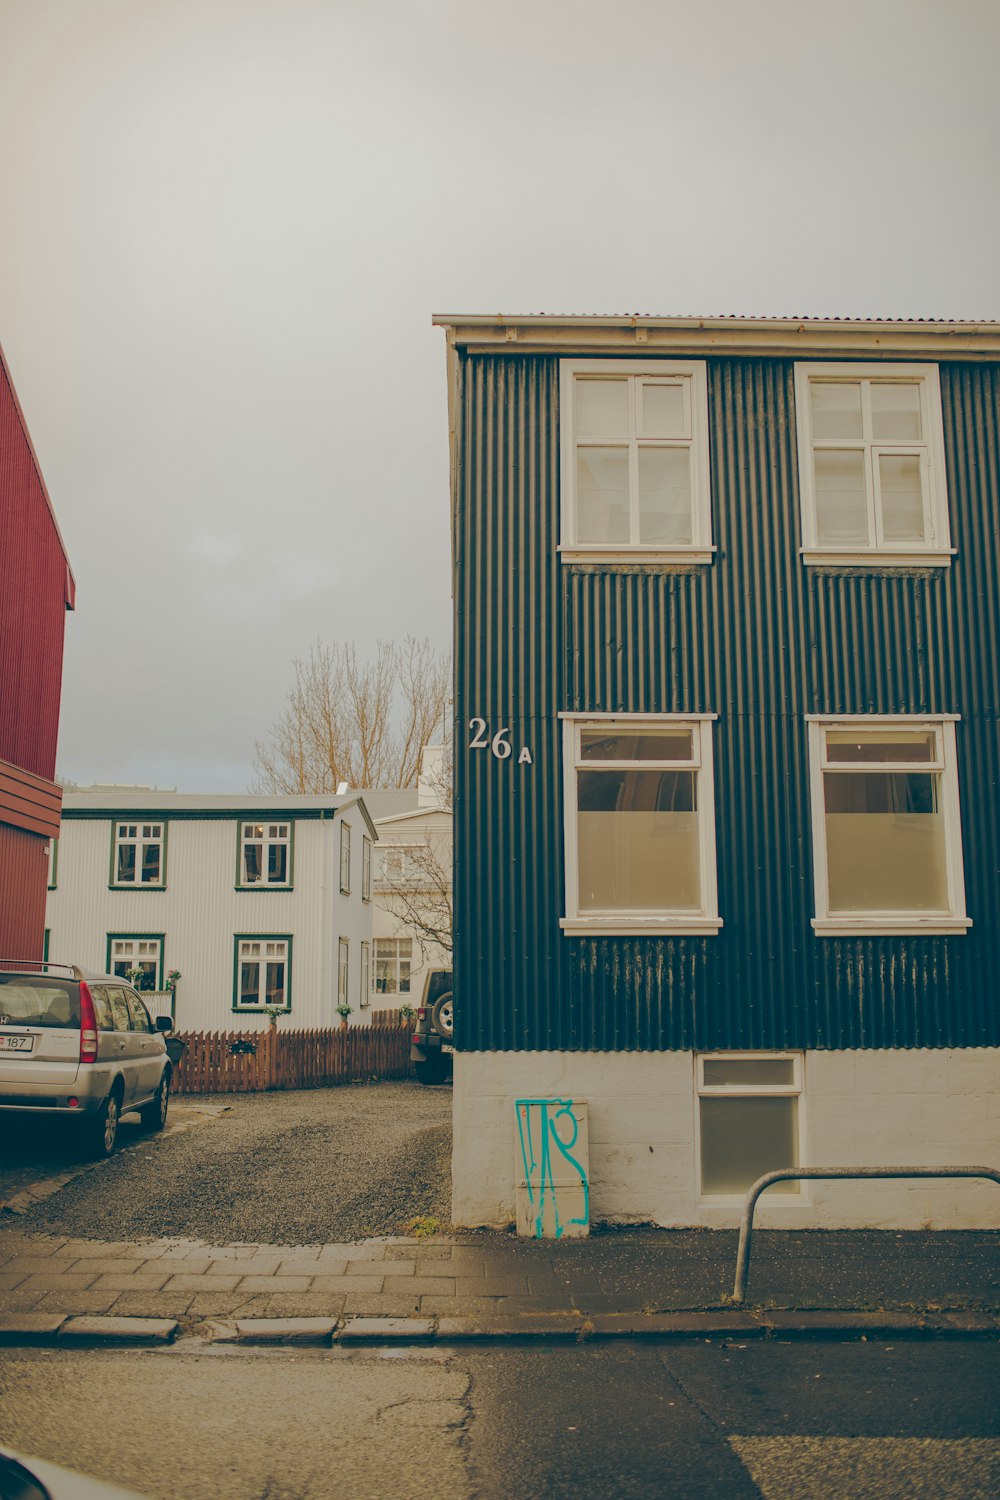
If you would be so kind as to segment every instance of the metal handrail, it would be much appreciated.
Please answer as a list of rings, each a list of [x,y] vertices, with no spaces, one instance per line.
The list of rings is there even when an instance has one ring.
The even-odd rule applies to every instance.
[[[932,1178],[976,1177],[991,1180],[1000,1186],[1000,1169],[978,1166],[942,1166],[938,1167],[856,1168],[831,1167],[775,1170],[762,1176],[748,1190],[741,1221],[733,1296],[732,1301],[737,1304],[745,1301],[750,1258],[754,1210],[759,1197],[767,1188],[780,1181],[794,1180]]]

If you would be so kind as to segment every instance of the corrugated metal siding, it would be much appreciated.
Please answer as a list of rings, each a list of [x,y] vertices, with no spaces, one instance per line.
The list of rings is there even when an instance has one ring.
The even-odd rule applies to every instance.
[[[18,413],[15,399],[3,365],[0,361],[0,758],[48,779],[54,778],[61,685],[65,608],[68,575],[65,557]]]
[[[48,871],[48,840],[24,830],[0,823],[0,957],[39,960],[42,956]]]
[[[1000,962],[1000,796],[998,536],[1000,532],[1000,379],[994,366],[941,367],[953,543],[959,551],[951,569],[917,573],[826,573],[800,564],[792,361],[708,360],[716,562],[685,574],[562,566],[558,563],[558,359],[472,355],[460,361],[455,503],[456,615],[456,986],[462,1043],[470,1048],[858,1047],[996,1044],[1000,1034],[993,984]],[[714,711],[721,934],[714,938],[563,938],[557,925],[563,909],[560,710]],[[824,712],[957,712],[967,901],[975,925],[967,937],[816,938],[812,931],[812,872],[805,714]],[[468,749],[468,720],[476,714],[532,748],[532,768]]]

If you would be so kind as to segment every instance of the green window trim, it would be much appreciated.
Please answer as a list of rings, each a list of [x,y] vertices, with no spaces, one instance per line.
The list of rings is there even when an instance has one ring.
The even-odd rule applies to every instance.
[[[245,942],[280,942],[286,944],[286,958],[285,989],[286,1003],[282,1010],[282,1014],[292,1014],[293,950],[293,935],[267,932],[234,933],[233,946],[233,987],[231,1008],[233,1014],[264,1014],[269,1007],[263,1006],[243,1006],[239,1004],[240,962],[240,943]]]
[[[111,823],[108,890],[134,892],[164,891],[167,889],[167,867],[169,823],[165,817],[142,817],[132,812],[114,817]],[[160,879],[157,883],[129,882],[120,882],[116,880],[116,866],[117,830],[122,824],[143,822],[158,823],[162,828],[160,843]]]
[[[115,932],[107,934],[105,972],[112,974],[112,952],[114,941],[137,942],[159,942],[159,958],[156,979],[155,990],[160,992],[164,991],[164,976],[165,934],[144,932]]]
[[[235,891],[244,892],[257,892],[264,891],[273,893],[294,890],[295,827],[297,820],[288,816],[271,817],[255,813],[238,819],[236,824]],[[283,883],[268,884],[261,882],[246,883],[242,880],[243,826],[249,822],[275,822],[286,823],[289,829],[288,844],[288,859],[287,880]]]
[[[48,861],[49,868],[47,889],[51,891],[57,889],[58,879],[59,844],[58,837],[49,840]]]

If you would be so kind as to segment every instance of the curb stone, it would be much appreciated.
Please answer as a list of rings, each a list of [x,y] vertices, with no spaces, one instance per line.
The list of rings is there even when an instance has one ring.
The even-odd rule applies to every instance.
[[[58,1341],[77,1341],[82,1342],[163,1344],[172,1342],[179,1331],[179,1323],[172,1319],[102,1316],[79,1316],[70,1318],[63,1323],[58,1334]]]
[[[346,1319],[337,1339],[338,1343],[380,1343],[386,1341],[425,1342],[435,1337],[435,1322],[434,1318],[404,1317],[372,1317],[354,1316]]]
[[[240,1344],[329,1345],[333,1340],[337,1327],[337,1319],[303,1317],[283,1319],[236,1319],[233,1341]]]
[[[26,1312],[19,1314],[6,1313],[0,1317],[0,1346],[17,1345],[48,1344],[55,1343],[60,1330],[66,1321],[67,1315]]]

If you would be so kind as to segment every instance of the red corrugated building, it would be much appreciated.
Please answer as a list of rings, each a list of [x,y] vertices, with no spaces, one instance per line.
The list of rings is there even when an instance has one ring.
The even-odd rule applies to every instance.
[[[65,612],[75,604],[75,585],[56,519],[3,353],[0,348],[0,957],[42,959],[48,868],[48,841],[58,836],[62,791],[54,782],[62,671]]]

